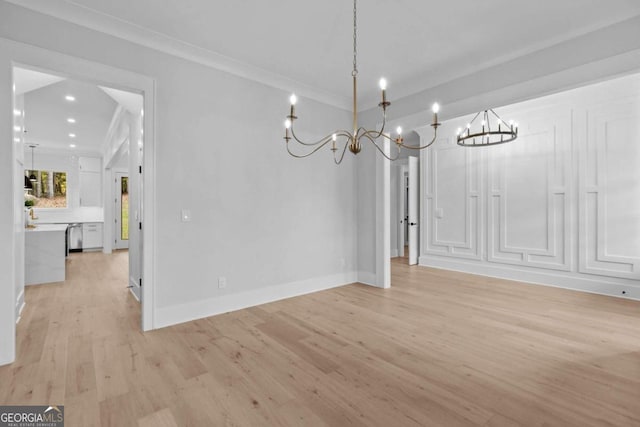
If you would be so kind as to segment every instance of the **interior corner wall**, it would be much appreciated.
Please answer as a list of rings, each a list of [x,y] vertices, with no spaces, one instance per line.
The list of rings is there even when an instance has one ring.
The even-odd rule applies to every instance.
[[[0,4],[0,134],[11,135],[11,62],[18,61],[26,50],[36,56],[40,49],[150,77],[155,80],[155,206],[143,206],[155,214],[155,248],[144,248],[155,253],[154,296],[155,328],[278,299],[354,282],[357,277],[357,229],[356,214],[358,199],[355,162],[348,155],[340,166],[335,166],[329,149],[304,160],[294,159],[287,154],[283,140],[283,120],[288,108],[288,93],[268,86],[4,2]],[[349,112],[301,97],[298,108],[300,118],[298,133],[305,138],[315,138],[351,122]],[[5,271],[13,271],[13,205],[0,207],[0,267]],[[9,143],[0,147],[0,180],[12,183]],[[0,277],[0,302],[10,301],[7,280]],[[191,222],[181,222],[181,209],[191,210]],[[0,325],[1,338],[10,337],[5,318]],[[227,288],[218,288],[218,277],[226,278]],[[11,199],[9,194],[0,193],[4,201]],[[2,316],[13,311],[1,309]]]
[[[424,169],[422,187],[423,203],[420,264],[616,296],[640,299],[640,173],[640,75],[633,75],[501,108],[496,111],[504,120],[515,119],[520,125],[518,138],[513,142],[498,146],[464,148],[456,144],[456,129],[464,126],[474,117],[468,116],[443,122],[441,136],[432,149],[422,153]]]

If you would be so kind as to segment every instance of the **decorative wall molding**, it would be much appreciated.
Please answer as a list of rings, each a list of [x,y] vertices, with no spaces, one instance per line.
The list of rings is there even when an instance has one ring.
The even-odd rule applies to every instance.
[[[421,220],[426,225],[422,240],[420,264],[611,295],[640,298],[640,175],[637,171],[640,163],[640,75],[633,75],[497,109],[501,117],[520,121],[519,139],[511,143],[492,147],[460,148],[453,142],[454,136],[442,139],[429,151],[422,153],[423,164],[427,165],[423,180],[422,200],[424,207]],[[442,135],[455,135],[457,127],[464,127],[472,116],[446,121],[438,132]],[[477,249],[468,237],[477,236]],[[479,203],[470,202],[476,196]]]
[[[571,211],[569,190],[566,178],[571,176],[571,110],[553,108],[541,112],[530,111],[520,114],[524,121],[516,142],[495,147],[487,153],[488,183],[487,213],[488,217],[488,260],[492,262],[540,267],[567,271],[571,270],[571,254],[570,237]]]
[[[424,244],[424,254],[447,254],[454,257],[479,259],[481,255],[480,244],[481,240],[482,198],[482,166],[479,160],[480,150],[463,150],[455,142],[455,137],[439,138],[432,150],[427,150],[425,154],[427,168],[421,168],[423,195],[422,212],[428,212],[427,216],[422,218],[421,239]],[[454,135],[454,132],[440,133]]]
[[[584,136],[583,148],[579,153],[579,212],[580,243],[579,271],[583,273],[640,280],[640,201],[640,177],[637,171],[640,156],[640,96],[636,94],[634,98],[625,98],[591,107],[584,111],[580,120],[587,132]],[[636,171],[633,175],[625,173],[631,170]],[[635,197],[625,197],[626,193]]]
[[[348,97],[337,95],[328,92],[256,66],[221,54],[118,19],[96,11],[90,8],[76,5],[70,2],[52,2],[48,0],[7,0],[11,3],[78,25],[158,51],[273,87],[288,92],[294,87],[297,94],[350,112],[352,100]]]

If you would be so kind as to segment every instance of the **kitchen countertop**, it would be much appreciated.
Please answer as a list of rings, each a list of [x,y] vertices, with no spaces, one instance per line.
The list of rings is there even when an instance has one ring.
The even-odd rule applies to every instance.
[[[35,228],[26,228],[25,231],[28,232],[51,232],[66,231],[67,227],[67,224],[35,224]]]

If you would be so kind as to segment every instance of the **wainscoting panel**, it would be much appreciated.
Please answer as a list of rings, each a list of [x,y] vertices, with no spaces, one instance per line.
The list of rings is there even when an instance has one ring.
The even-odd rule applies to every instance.
[[[579,271],[585,273],[640,280],[640,103],[637,96],[632,98],[620,99],[590,108],[585,113],[587,134],[580,154],[579,198],[580,224]]]
[[[571,111],[556,108],[543,114],[530,112],[519,131],[518,139],[512,143],[482,149],[487,150],[488,168],[488,261],[545,268],[567,271],[571,270],[570,221],[570,196],[566,180],[571,168]]]
[[[520,124],[518,140],[507,144],[485,147],[461,147],[456,144],[456,129],[463,129],[475,114],[445,121],[439,131],[440,139],[430,148],[422,152],[422,232],[419,264],[426,266],[444,268],[631,298],[640,299],[640,73],[495,109],[504,120],[517,120]],[[431,126],[424,127],[425,136],[431,132]]]
[[[481,169],[479,160],[480,150],[462,150],[455,142],[455,138],[449,137],[440,139],[426,155],[427,168],[422,175],[424,180],[420,188],[426,189],[423,193],[423,208],[430,214],[421,222],[426,225],[422,232],[423,253],[432,254],[446,254],[453,257],[477,259],[481,258],[480,242],[481,238]],[[442,126],[441,135],[454,134],[454,129],[449,126]]]

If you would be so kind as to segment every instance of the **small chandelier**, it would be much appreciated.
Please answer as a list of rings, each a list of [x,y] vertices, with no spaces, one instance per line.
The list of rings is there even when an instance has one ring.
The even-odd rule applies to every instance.
[[[491,108],[477,113],[471,121],[467,125],[465,129],[459,128],[457,131],[457,144],[461,146],[472,147],[496,145],[510,142],[516,139],[518,135],[518,124],[510,120],[508,124],[499,117]],[[482,114],[482,119],[480,125],[482,129],[472,130],[474,123]],[[493,117],[489,116],[491,112]]]
[[[343,130],[337,130],[314,142],[304,142],[297,137],[294,130],[294,122],[298,118],[295,114],[295,106],[298,99],[294,93],[290,98],[290,112],[285,121],[285,137],[287,152],[292,156],[298,158],[309,157],[331,142],[331,150],[334,155],[334,160],[337,165],[341,163],[348,148],[353,154],[358,154],[362,148],[362,141],[369,141],[386,159],[393,160],[398,159],[401,148],[416,150],[424,149],[430,146],[436,141],[438,122],[439,105],[435,102],[432,107],[433,115],[433,121],[431,125],[434,129],[433,140],[422,146],[412,146],[404,145],[401,128],[397,127],[396,137],[392,138],[385,133],[386,117],[386,109],[391,105],[386,96],[386,89],[387,83],[384,78],[380,79],[381,101],[378,106],[382,108],[383,121],[380,130],[368,130],[362,127],[358,127],[357,98],[357,9],[356,0],[353,0],[353,67],[352,71],[353,91],[353,131]],[[377,141],[384,141],[384,139],[395,142],[398,151],[395,156],[387,155]],[[300,154],[292,152],[289,145],[291,138],[308,151]]]

